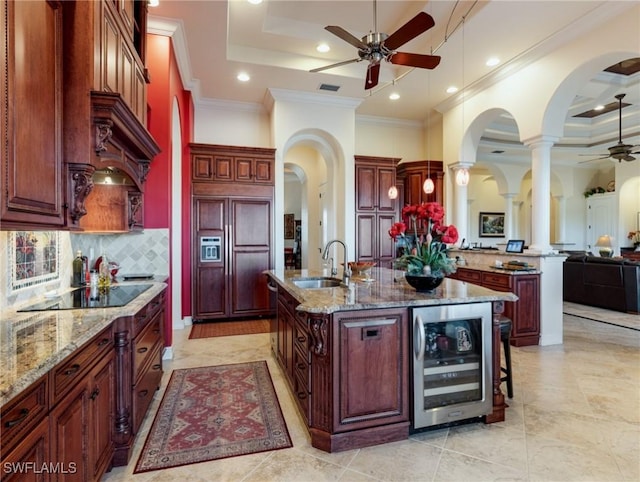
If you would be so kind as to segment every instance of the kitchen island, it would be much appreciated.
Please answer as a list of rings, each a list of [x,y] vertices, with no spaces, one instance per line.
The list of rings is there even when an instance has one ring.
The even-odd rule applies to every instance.
[[[278,293],[278,314],[272,325],[271,334],[272,349],[297,402],[299,410],[307,424],[313,446],[328,452],[340,451],[404,439],[408,437],[412,423],[411,411],[412,385],[410,378],[411,364],[411,309],[419,307],[488,303],[518,300],[513,293],[495,291],[463,281],[447,279],[432,293],[419,293],[407,284],[401,271],[373,267],[370,280],[354,277],[349,288],[339,286],[318,289],[300,288],[297,280],[327,277],[322,272],[303,270],[273,270],[265,272],[272,290]],[[504,421],[506,405],[500,387],[500,344],[499,325],[493,321],[491,359],[493,386],[493,411],[484,418],[486,423]]]

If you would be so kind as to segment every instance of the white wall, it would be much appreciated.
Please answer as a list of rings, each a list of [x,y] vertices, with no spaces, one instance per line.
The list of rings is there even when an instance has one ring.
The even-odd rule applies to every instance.
[[[198,143],[258,147],[271,147],[270,130],[270,120],[267,110],[261,105],[249,104],[236,102],[214,101],[199,101],[195,108],[194,117],[194,142]]]

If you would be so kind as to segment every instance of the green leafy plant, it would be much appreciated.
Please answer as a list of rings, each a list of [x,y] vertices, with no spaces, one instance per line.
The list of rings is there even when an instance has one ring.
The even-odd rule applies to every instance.
[[[585,198],[587,198],[595,194],[604,193],[607,191],[605,189],[599,186],[598,187],[589,189],[584,192],[583,194]]]
[[[447,244],[452,244],[458,241],[458,231],[454,225],[447,226],[442,224],[444,217],[444,209],[438,202],[430,202],[417,205],[407,205],[402,209],[402,218],[409,218],[413,236],[406,236],[407,227],[404,222],[395,223],[389,231],[390,237],[401,245],[402,255],[395,260],[395,267],[406,270],[408,274],[419,275],[428,274],[434,276],[443,276],[455,272],[455,260],[449,257]],[[418,231],[419,226],[425,227],[425,234],[419,236]]]

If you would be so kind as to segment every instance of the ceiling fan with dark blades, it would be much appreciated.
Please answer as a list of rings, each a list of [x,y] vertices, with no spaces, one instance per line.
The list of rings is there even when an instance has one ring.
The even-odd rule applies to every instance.
[[[396,52],[396,49],[433,27],[435,23],[432,17],[423,11],[419,13],[393,33],[389,35],[377,31],[377,14],[376,1],[374,0],[374,31],[359,39],[339,26],[327,26],[325,29],[358,49],[358,57],[311,70],[310,72],[318,72],[364,60],[369,61],[365,83],[365,89],[371,89],[378,84],[380,69],[380,62],[384,60],[393,64],[426,69],[435,69],[442,59],[438,56],[412,53]]]
[[[622,141],[622,100],[626,94],[622,93],[615,96],[615,97],[619,102],[619,139],[617,144],[608,148],[609,153],[600,155],[594,159],[583,161],[581,163],[591,162],[593,161],[611,158],[616,159],[620,162],[623,160],[626,161],[633,161],[637,159],[630,154],[640,154],[640,151],[632,152],[635,147],[640,147],[640,145],[634,145],[624,144]],[[583,154],[586,156],[589,154]]]

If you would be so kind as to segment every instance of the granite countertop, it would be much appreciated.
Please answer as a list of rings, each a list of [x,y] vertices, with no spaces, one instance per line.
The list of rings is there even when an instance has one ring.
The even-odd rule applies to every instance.
[[[350,288],[341,287],[317,289],[301,289],[292,282],[295,278],[326,277],[322,271],[304,270],[272,270],[264,272],[299,301],[298,310],[313,313],[330,313],[342,311],[413,306],[421,306],[492,301],[517,301],[517,297],[514,293],[494,291],[474,284],[446,278],[440,286],[432,293],[419,293],[406,282],[403,271],[374,267],[371,272],[372,281],[366,282],[360,277],[352,277]]]
[[[6,403],[103,330],[118,318],[134,315],[168,286],[164,282],[150,281],[135,281],[120,284],[151,284],[152,286],[126,305],[121,307],[88,309],[80,309],[28,312],[17,312],[18,307],[2,312],[0,327],[0,359],[2,363],[0,370],[0,407]],[[31,300],[30,305],[44,300],[44,297]]]

